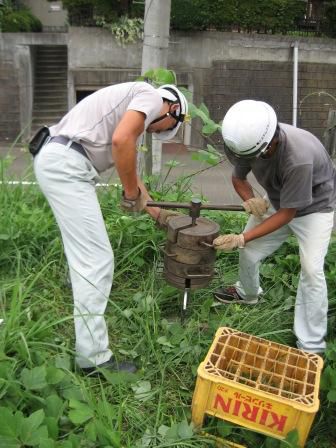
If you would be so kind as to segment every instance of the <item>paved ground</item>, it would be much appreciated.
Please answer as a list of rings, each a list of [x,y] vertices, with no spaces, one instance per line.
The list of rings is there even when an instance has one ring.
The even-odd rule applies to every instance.
[[[183,145],[173,144],[163,144],[162,165],[162,180],[167,174],[169,169],[165,164],[173,159],[180,164],[170,170],[167,178],[167,182],[171,183],[181,176],[193,174],[192,178],[191,187],[192,191],[196,193],[201,193],[207,198],[209,202],[219,204],[241,204],[241,200],[234,190],[231,181],[231,166],[226,160],[219,165],[213,167],[203,162],[192,160],[193,151],[188,151]],[[8,164],[9,165],[6,169],[6,178],[10,180],[22,180],[27,181],[34,180],[34,176],[32,168],[31,157],[26,148],[19,145],[12,147],[6,144],[0,142],[0,158],[9,157]],[[118,179],[116,172],[112,169],[102,175],[102,182],[115,183]],[[263,195],[263,191],[252,175],[249,180],[257,192]],[[334,230],[336,230],[336,216],[335,218]]]
[[[181,176],[193,174],[191,184],[192,190],[196,193],[201,193],[211,202],[219,204],[238,204],[241,202],[234,190],[231,183],[231,168],[228,162],[224,162],[217,166],[212,167],[206,163],[192,160],[193,151],[188,151],[184,146],[175,144],[164,145],[162,161],[162,180],[168,173],[167,182],[173,182]],[[4,163],[9,166],[6,169],[6,178],[12,180],[23,180],[25,181],[34,180],[30,155],[25,148],[19,145],[14,147],[2,143],[0,146],[0,157],[3,158],[7,156],[11,159]],[[110,170],[102,175],[102,181],[114,183],[118,178],[115,170]],[[170,170],[165,164],[172,160],[180,164]],[[252,177],[251,182],[255,185],[258,191],[262,192],[262,190]]]

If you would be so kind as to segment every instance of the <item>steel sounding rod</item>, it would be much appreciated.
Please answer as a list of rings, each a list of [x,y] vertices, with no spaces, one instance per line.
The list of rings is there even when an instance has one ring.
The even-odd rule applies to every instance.
[[[185,323],[184,322],[189,297],[191,285],[191,280],[187,278],[185,280],[185,286],[184,290],[183,299],[181,306],[181,324]]]

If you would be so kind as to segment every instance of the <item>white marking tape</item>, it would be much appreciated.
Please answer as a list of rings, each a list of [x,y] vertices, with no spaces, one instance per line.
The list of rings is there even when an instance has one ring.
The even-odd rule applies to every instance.
[[[38,185],[38,183],[33,181],[0,181],[0,184],[5,185]],[[115,184],[98,183],[94,186],[99,187],[118,187],[121,185]]]

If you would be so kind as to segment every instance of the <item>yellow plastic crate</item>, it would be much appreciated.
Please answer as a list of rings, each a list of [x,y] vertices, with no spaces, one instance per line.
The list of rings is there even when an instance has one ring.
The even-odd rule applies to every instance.
[[[201,427],[206,414],[229,421],[266,435],[280,439],[285,439],[288,433],[294,429],[298,431],[300,447],[303,447],[308,435],[314,418],[319,406],[318,392],[323,361],[320,356],[240,332],[223,326],[216,333],[215,338],[204,361],[200,364],[192,404],[192,420],[196,426]]]

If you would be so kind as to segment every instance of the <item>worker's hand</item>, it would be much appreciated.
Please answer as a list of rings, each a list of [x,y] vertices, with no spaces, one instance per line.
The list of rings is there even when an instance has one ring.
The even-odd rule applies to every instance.
[[[138,195],[137,198],[133,199],[129,199],[125,197],[125,195],[124,191],[122,192],[121,207],[124,211],[131,213],[141,212],[146,206],[147,201],[144,196],[142,192],[139,187],[138,191]]]
[[[216,250],[221,250],[227,252],[231,251],[238,248],[243,248],[245,245],[245,241],[243,233],[238,235],[234,234],[227,234],[225,235],[221,235],[216,238],[213,242],[213,245]]]
[[[167,225],[170,219],[177,216],[182,216],[182,214],[178,212],[172,210],[168,210],[164,209],[161,208],[156,223],[157,221],[157,225],[162,229],[167,229]]]
[[[269,202],[266,200],[262,198],[257,198],[253,197],[244,202],[243,203],[242,205],[247,212],[253,215],[258,218],[261,218],[266,212],[269,206]]]

